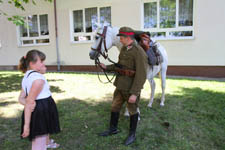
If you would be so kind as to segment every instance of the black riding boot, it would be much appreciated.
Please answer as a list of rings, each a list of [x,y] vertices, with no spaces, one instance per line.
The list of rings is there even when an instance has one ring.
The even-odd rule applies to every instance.
[[[109,129],[99,134],[101,136],[107,136],[115,134],[116,134],[120,131],[117,129],[117,126],[119,118],[119,112],[111,112],[110,126]]]
[[[125,143],[125,145],[128,145],[134,142],[136,138],[136,136],[135,136],[138,120],[138,114],[138,113],[131,116],[130,117],[130,126],[129,135],[126,140]]]

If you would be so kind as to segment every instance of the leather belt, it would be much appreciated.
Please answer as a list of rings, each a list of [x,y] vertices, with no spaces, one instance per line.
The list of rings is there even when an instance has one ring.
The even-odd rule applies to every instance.
[[[121,75],[130,76],[128,77],[133,77],[135,75],[135,71],[133,70],[124,69],[116,68],[115,71],[119,73]]]

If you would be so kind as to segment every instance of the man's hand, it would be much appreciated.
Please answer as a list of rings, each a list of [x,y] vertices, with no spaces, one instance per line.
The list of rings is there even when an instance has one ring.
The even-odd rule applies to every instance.
[[[105,64],[101,63],[98,65],[102,68],[100,69],[106,69],[106,68]]]
[[[133,94],[133,95],[130,96],[128,102],[131,103],[135,103],[137,98],[137,96]]]

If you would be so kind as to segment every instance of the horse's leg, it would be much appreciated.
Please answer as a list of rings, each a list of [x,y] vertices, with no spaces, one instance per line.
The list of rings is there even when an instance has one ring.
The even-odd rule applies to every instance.
[[[139,115],[138,116],[138,121],[140,121],[140,110],[138,106],[137,111]]]
[[[164,71],[163,69],[160,73],[161,79],[161,83],[162,93],[160,106],[164,106],[165,96],[166,81],[166,68]]]
[[[155,88],[155,83],[154,79],[148,79],[149,83],[150,83],[151,91],[150,101],[148,105],[148,107],[152,107],[152,104],[154,100]]]
[[[124,115],[125,116],[129,117],[130,116],[129,113],[127,106],[126,106],[125,110]]]
[[[128,116],[130,116],[128,110],[127,106],[125,109],[124,116],[130,117]],[[140,120],[140,110],[138,106],[137,111],[139,115],[138,118],[139,122]]]

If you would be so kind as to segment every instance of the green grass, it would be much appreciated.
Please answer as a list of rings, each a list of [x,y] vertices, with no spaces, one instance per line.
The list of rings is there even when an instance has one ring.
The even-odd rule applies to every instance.
[[[108,126],[112,96],[114,88],[113,84],[101,84],[98,80],[97,75],[93,74],[71,73],[48,73],[45,75],[48,80],[55,100],[58,108],[62,132],[52,136],[61,146],[58,150],[153,150],[225,150],[225,82],[221,81],[205,79],[175,78],[168,78],[167,83],[165,107],[159,107],[161,91],[159,78],[156,78],[156,94],[152,109],[147,107],[151,90],[147,81],[142,92],[140,104],[141,114],[141,120],[138,125],[137,132],[137,139],[135,143],[126,147],[123,143],[128,134],[129,119],[124,117],[121,112],[119,123],[121,133],[106,138],[97,136],[98,133],[106,129]],[[21,86],[20,84],[23,74],[16,72],[6,72],[0,71],[0,150],[29,150],[31,143],[27,140],[20,139],[20,119],[23,108],[17,100]],[[168,122],[169,127],[164,124]],[[104,76],[100,77],[104,80]]]

